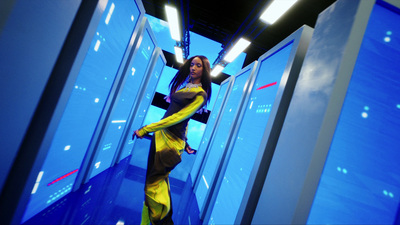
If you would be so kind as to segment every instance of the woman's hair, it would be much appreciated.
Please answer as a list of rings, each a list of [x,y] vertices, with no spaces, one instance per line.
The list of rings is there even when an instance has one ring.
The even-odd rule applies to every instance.
[[[196,57],[200,58],[203,64],[203,69],[202,73],[201,80],[202,87],[207,94],[207,102],[209,102],[211,98],[211,77],[210,73],[211,71],[209,59],[204,56],[200,55],[198,55],[190,58],[186,60],[184,64],[182,65],[174,77],[171,81],[169,85],[170,91],[170,95],[176,92],[180,86],[184,83],[190,74],[190,67],[192,60]]]

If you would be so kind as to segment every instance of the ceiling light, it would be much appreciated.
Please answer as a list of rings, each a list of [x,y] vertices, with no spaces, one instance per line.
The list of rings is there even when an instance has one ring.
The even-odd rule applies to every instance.
[[[183,57],[183,53],[182,48],[175,46],[174,45],[175,55],[177,62],[182,63],[184,62]]]
[[[297,0],[274,0],[270,5],[264,12],[260,17],[261,20],[269,24],[272,24],[280,18],[289,8],[295,4]]]
[[[224,58],[224,62],[225,61],[230,63],[231,62],[241,53],[249,46],[251,42],[248,41],[242,38],[241,38],[230,50]]]
[[[223,71],[224,67],[220,65],[216,65],[211,72],[211,76],[215,77],[216,76],[221,72]]]
[[[167,19],[169,26],[172,39],[177,41],[181,41],[181,37],[180,32],[179,23],[177,10],[173,7],[166,5],[165,8],[167,16]]]

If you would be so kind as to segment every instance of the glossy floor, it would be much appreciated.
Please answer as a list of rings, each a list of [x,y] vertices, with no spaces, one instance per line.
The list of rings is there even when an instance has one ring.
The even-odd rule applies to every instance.
[[[69,194],[27,221],[23,224],[127,224],[140,224],[144,193],[145,170],[130,164],[131,157],[128,157],[116,166],[108,169],[92,179],[77,191]],[[189,176],[186,183],[176,179],[170,178],[171,191],[173,207],[173,219],[175,224],[202,224],[198,217],[199,211],[193,194],[191,180]]]

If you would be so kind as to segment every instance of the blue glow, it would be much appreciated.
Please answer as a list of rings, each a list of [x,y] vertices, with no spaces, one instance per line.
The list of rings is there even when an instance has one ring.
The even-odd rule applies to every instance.
[[[194,180],[197,176],[199,170],[203,160],[203,158],[206,152],[208,144],[211,138],[211,134],[214,128],[216,121],[218,115],[224,99],[224,96],[227,90],[229,82],[224,82],[226,83],[221,84],[220,88],[218,92],[213,90],[213,96],[215,96],[215,102],[213,105],[213,107],[208,119],[206,128],[205,129],[204,134],[201,141],[196,158],[196,160],[192,168],[192,171],[191,176]],[[193,183],[195,182],[193,179]]]
[[[220,85],[218,85],[214,83],[211,84],[212,91],[212,95],[210,101],[207,106],[207,109],[211,111],[212,109],[213,111],[214,105],[215,103],[217,98],[218,92],[220,88]]]
[[[231,131],[231,127],[238,112],[238,104],[241,100],[245,93],[244,88],[249,77],[251,72],[251,68],[249,68],[241,74],[236,77],[235,81],[227,99],[219,122],[219,125],[216,129],[213,135],[213,140],[210,144],[208,151],[210,152],[204,164],[204,169],[201,175],[204,176],[210,186],[214,181],[217,170],[225,150],[225,146],[227,145],[228,137]],[[205,202],[204,202],[209,191],[205,182],[200,182],[196,190],[196,195],[198,199],[199,208],[201,209]]]
[[[166,110],[163,109],[155,106],[151,104],[148,110],[144,120],[143,125],[151,124],[152,123],[157,122],[162,119],[166,111]],[[134,126],[133,129],[135,129]]]
[[[202,55],[206,56],[209,60],[212,67],[213,62],[217,59],[218,55],[218,54],[222,49],[221,44],[212,40],[192,32],[190,32],[191,43],[190,46],[190,54],[189,59],[191,56],[198,55]],[[246,55],[245,53],[241,53],[235,60],[227,65],[227,67],[222,71],[225,73],[229,75],[234,75],[242,69],[243,65]],[[203,47],[206,46],[208,47]]]
[[[138,19],[140,13],[136,4],[133,1],[126,0],[122,1],[118,1],[119,5],[116,5],[112,17],[107,26],[104,22],[99,23],[96,33],[93,38],[81,68],[61,119],[55,132],[45,160],[42,166],[40,176],[40,182],[35,184],[35,193],[31,197],[22,220],[22,223],[70,192],[78,173],[76,172],[55,183],[48,185],[55,180],[80,168],[85,155],[105,105],[105,101],[110,93],[113,83],[133,31],[138,21],[132,23],[130,19],[132,12]],[[105,21],[108,14],[103,12],[101,21]],[[108,3],[104,12],[110,11],[111,2]],[[98,40],[102,42],[96,51],[95,47]],[[111,78],[106,81],[105,77]]]
[[[199,122],[195,120],[191,119],[188,124],[188,129],[187,136],[188,140],[187,141],[189,144],[193,149],[198,149],[204,132],[206,127],[206,124]]]
[[[157,40],[157,43],[159,47],[171,53],[174,53],[174,47],[176,43],[176,41],[171,38],[169,26],[167,22],[159,19],[150,15],[146,14],[145,16],[146,16]]]
[[[190,38],[190,54],[188,58],[195,55],[203,55],[207,57],[212,64],[218,56],[218,54],[222,49],[221,44],[212,40],[192,32],[189,32]],[[175,41],[171,39],[168,24],[164,21],[146,14],[146,16],[158,41],[158,46],[167,52],[174,53],[174,49]],[[176,69],[167,66],[163,71],[158,85],[156,91],[165,95],[169,95],[169,90],[168,86],[172,78],[173,78],[177,71]],[[246,54],[242,53],[236,60],[228,65],[224,72],[231,75],[235,74],[242,68]],[[144,123],[149,125],[150,121],[155,122],[162,118],[159,114],[159,110],[155,110],[153,106],[149,110]],[[216,100],[216,93],[218,93],[219,85],[212,83],[212,94],[210,102],[207,106],[208,111],[212,109]],[[193,135],[200,140],[204,131],[202,132],[193,132],[192,130]],[[153,113],[158,113],[155,115],[150,115]],[[200,127],[196,130],[201,130]],[[196,146],[197,144],[192,146]]]
[[[218,192],[215,204],[212,211],[209,224],[234,224],[237,213],[241,203],[256,156],[270,116],[270,109],[273,107],[281,79],[288,62],[289,56],[292,50],[293,42],[259,62],[260,63],[257,77],[249,98],[248,106],[247,107],[237,135],[234,139],[235,141],[232,148],[232,153],[225,173],[220,175],[224,179]]]
[[[142,83],[147,73],[147,69],[150,62],[150,58],[153,53],[156,46],[147,29],[143,32],[143,37],[136,55],[130,63],[130,67],[135,71],[132,76],[128,75],[126,76],[124,86],[121,88],[119,96],[113,107],[114,108],[110,117],[111,121],[108,125],[105,131],[105,134],[99,146],[104,151],[98,151],[97,157],[95,158],[95,162],[102,162],[99,165],[94,167],[90,175],[91,178],[110,167],[114,159],[116,151],[120,145],[120,141],[121,139],[131,112],[140,89],[143,85]],[[124,121],[117,124],[113,123],[112,121]]]
[[[190,39],[189,54],[188,58],[195,55],[203,55],[207,57],[212,65],[218,56],[218,54],[222,49],[221,43],[216,42],[193,32],[189,31]],[[154,33],[158,42],[158,46],[164,50],[174,54],[174,47],[176,43],[171,37],[168,24],[167,22],[146,14],[146,18],[147,17]],[[230,75],[234,75],[235,74],[242,69],[246,54],[242,52],[236,59],[225,68],[223,72]]]
[[[400,66],[398,62],[400,55],[400,37],[392,34],[400,32],[400,15],[389,10],[377,4],[374,6],[353,72],[339,119],[320,181],[308,219],[308,224],[394,224],[399,204],[400,179],[395,178],[400,176],[400,150],[400,119],[397,109],[392,107],[398,103],[400,94],[400,81],[399,76]],[[339,164],[346,166],[342,170],[345,175],[330,172]],[[381,37],[382,32],[391,35],[389,43]],[[364,107],[365,111],[360,118],[359,109]]]
[[[167,66],[163,71],[160,78],[159,82],[155,91],[165,95],[169,95],[169,84],[177,72],[179,70]]]
[[[209,60],[212,67],[212,64],[218,56],[219,51],[222,49],[221,44],[210,39],[204,37],[198,34],[192,32],[188,32],[190,33],[190,41],[191,39],[190,48],[190,54],[188,58],[195,55],[202,55],[206,56]]]
[[[227,74],[232,75],[236,74],[239,70],[240,71],[243,66],[244,61],[246,57],[246,53],[241,53],[235,60],[227,65],[223,71],[223,73]]]
[[[143,126],[144,126],[143,122],[148,111],[150,105],[157,85],[159,78],[165,66],[164,62],[160,56],[159,56],[155,67],[153,71],[144,95],[144,98],[140,101],[139,106],[136,113],[134,118],[128,135],[123,143],[123,149],[121,153],[120,160],[130,155],[134,144],[135,140],[132,140],[132,136],[133,132]]]

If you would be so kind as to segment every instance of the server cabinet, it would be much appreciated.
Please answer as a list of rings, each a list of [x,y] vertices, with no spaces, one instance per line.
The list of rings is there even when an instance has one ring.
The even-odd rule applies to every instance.
[[[119,156],[119,161],[130,155],[135,144],[135,140],[132,140],[132,135],[135,130],[143,126],[144,119],[147,113],[154,95],[159,79],[166,64],[166,60],[160,48],[157,48],[157,51],[155,65],[152,73],[148,80],[146,87],[143,91],[142,95],[140,99],[141,99],[137,107],[131,114],[135,116],[131,119],[131,123],[125,134],[123,138],[123,142],[121,142],[121,146],[122,150]]]
[[[91,147],[92,141],[96,139],[97,129],[102,124],[111,104],[116,86],[121,77],[122,70],[121,66],[126,62],[128,53],[132,47],[131,42],[136,36],[140,22],[144,14],[144,9],[140,2],[128,1],[113,2],[109,1],[99,1],[98,8],[101,18],[94,17],[77,58],[56,108],[39,150],[39,154],[35,162],[35,168],[31,171],[29,187],[25,190],[26,194],[30,193],[28,202],[22,198],[18,209],[25,212],[21,222],[23,222],[69,193],[80,184],[79,176],[82,176],[85,170],[82,166],[85,158],[92,153]],[[82,63],[79,57],[84,58]]]
[[[207,147],[207,153],[197,179],[195,186],[195,193],[200,211],[202,217],[203,217],[208,208],[211,196],[215,188],[216,182],[215,182],[219,175],[221,170],[221,166],[225,159],[227,154],[227,147],[231,139],[233,130],[235,129],[242,106],[248,93],[248,89],[251,85],[253,80],[253,75],[257,65],[257,60],[241,70],[235,75],[235,79],[229,92],[226,96],[225,102],[219,113],[220,118],[214,129],[210,142]]]
[[[229,153],[222,166],[221,174],[218,178],[217,186],[213,194],[209,209],[204,221],[213,224],[222,224],[245,223],[246,218],[252,215],[268,169],[268,165],[274,153],[274,149],[283,123],[306,51],[314,29],[304,26],[285,39],[258,59],[258,64],[255,74],[255,80],[252,86],[244,108],[240,116],[238,125],[229,144]]]
[[[254,216],[252,223],[274,224],[279,223],[306,224],[304,223],[389,224],[395,223],[399,202],[398,193],[400,168],[398,162],[399,127],[398,106],[399,87],[398,64],[394,62],[399,56],[398,36],[394,35],[399,28],[399,3],[395,1],[344,1],[340,0],[320,14],[315,29],[286,118]]]
[[[147,81],[150,75],[151,77],[152,63],[157,59],[156,50],[157,43],[147,19],[144,17],[142,21],[141,28],[138,34],[136,41],[133,45],[134,47],[130,55],[129,61],[124,68],[124,76],[120,83],[114,100],[106,122],[101,132],[101,136],[95,146],[96,150],[94,158],[90,161],[89,173],[85,180],[88,180],[111,166],[113,166],[117,160],[119,152],[118,148],[120,141],[123,137],[124,132],[128,127],[126,126],[129,122],[132,110],[134,110],[140,102],[140,93],[145,91]]]
[[[221,83],[220,88],[217,94],[217,97],[210,115],[204,132],[200,143],[195,161],[191,171],[191,178],[194,187],[195,185],[195,181],[198,180],[197,177],[202,164],[207,153],[208,146],[212,136],[213,136],[215,125],[218,121],[220,117],[220,112],[225,102],[226,96],[229,91],[234,80],[234,76],[233,76],[226,79]]]

